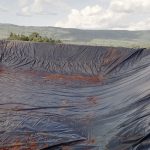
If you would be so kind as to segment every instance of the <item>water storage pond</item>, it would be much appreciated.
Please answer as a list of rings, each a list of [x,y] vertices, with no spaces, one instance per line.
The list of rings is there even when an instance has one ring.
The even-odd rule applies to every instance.
[[[145,150],[150,148],[150,143],[149,139],[150,131],[149,127],[150,119],[150,51],[146,49],[138,49],[116,48],[92,46],[58,45],[50,45],[48,44],[4,41],[0,41],[0,150]]]

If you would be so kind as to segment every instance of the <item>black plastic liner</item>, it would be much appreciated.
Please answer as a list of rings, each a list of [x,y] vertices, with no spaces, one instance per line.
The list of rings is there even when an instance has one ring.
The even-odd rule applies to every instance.
[[[0,41],[0,150],[23,150],[27,149],[36,150],[41,150],[45,149],[50,150],[123,150],[150,150],[150,60],[150,50],[146,49],[135,49],[107,47],[89,46],[65,45],[51,45],[44,43],[39,43],[4,41]]]

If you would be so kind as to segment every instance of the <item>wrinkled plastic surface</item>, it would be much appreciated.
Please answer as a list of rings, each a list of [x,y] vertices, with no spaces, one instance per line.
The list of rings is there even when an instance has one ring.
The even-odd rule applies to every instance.
[[[36,43],[18,42],[0,41],[0,149],[5,150],[22,150],[26,149],[37,150],[41,149],[72,150],[145,150],[150,149],[150,50],[144,49],[111,48],[107,47],[64,45],[51,45],[44,43]]]

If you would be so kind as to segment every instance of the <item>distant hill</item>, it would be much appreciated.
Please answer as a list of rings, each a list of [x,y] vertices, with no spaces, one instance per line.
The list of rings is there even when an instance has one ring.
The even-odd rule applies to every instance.
[[[84,30],[68,28],[47,27],[24,26],[20,26],[9,24],[1,24],[0,22],[0,39],[4,39],[8,37],[11,31],[12,32],[18,34],[23,34],[28,35],[32,33],[33,32],[38,32],[40,35],[49,37],[53,37],[53,38],[62,40],[64,43],[79,44],[99,45],[110,46],[115,46],[134,47],[150,47],[150,30],[146,31],[146,30],[137,31],[117,30]]]

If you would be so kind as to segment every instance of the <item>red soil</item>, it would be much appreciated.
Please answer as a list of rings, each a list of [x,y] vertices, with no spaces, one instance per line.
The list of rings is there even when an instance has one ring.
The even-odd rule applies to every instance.
[[[104,77],[99,75],[100,76],[89,76],[75,75],[69,75],[55,74],[51,74],[49,75],[44,77],[45,79],[50,80],[61,80],[76,81],[84,81],[93,83],[97,83],[100,82],[104,80]]]

